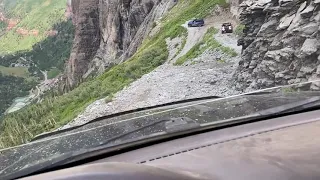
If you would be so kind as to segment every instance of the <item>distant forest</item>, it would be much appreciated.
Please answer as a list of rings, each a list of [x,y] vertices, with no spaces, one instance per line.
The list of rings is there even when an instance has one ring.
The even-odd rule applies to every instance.
[[[5,113],[6,109],[10,107],[10,105],[15,98],[15,97],[19,97],[28,95],[28,91],[30,91],[36,84],[36,82],[31,80],[29,81],[23,78],[19,77],[9,76],[4,76],[0,71],[0,114]]]

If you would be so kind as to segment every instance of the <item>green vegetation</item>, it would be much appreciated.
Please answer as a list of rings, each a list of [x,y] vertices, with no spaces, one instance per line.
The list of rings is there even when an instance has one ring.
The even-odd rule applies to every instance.
[[[47,73],[48,79],[52,79],[58,76],[61,72],[60,70],[56,68],[52,68],[49,72],[48,70],[48,75]]]
[[[104,99],[105,103],[107,103],[112,102],[112,101],[114,97],[114,95],[112,94],[108,96]]]
[[[0,32],[4,32],[2,31],[5,30],[7,28],[8,24],[6,22],[0,21]]]
[[[6,109],[10,107],[10,105],[15,98],[15,97],[19,97],[28,95],[28,91],[32,89],[32,87],[34,87],[36,82],[31,80],[27,80],[23,78],[19,77],[9,76],[4,76],[0,71],[0,114],[5,113]]]
[[[293,93],[298,91],[298,89],[294,87],[285,87],[281,88],[281,91],[284,93]]]
[[[236,51],[233,49],[228,47],[220,46],[219,45],[219,49],[223,51],[221,52],[225,52],[224,53],[231,56],[232,57],[236,57],[238,55]]]
[[[65,62],[69,58],[73,40],[74,32],[73,26],[71,22],[67,21],[58,24],[53,27],[58,30],[59,34],[55,36],[49,37],[43,41],[34,45],[32,51],[21,51],[14,54],[9,54],[4,56],[0,56],[0,73],[7,76],[15,76],[13,77],[5,77],[10,79],[10,78],[16,82],[6,88],[2,88],[0,92],[0,96],[7,96],[6,101],[2,102],[3,107],[7,107],[11,104],[13,99],[23,95],[27,95],[30,89],[28,83],[24,83],[25,81],[29,82],[30,80],[35,86],[37,79],[43,78],[43,74],[39,70],[48,71],[48,78],[50,79],[55,77],[63,71]],[[24,64],[30,66],[29,68],[23,67],[10,67],[11,65],[17,63]],[[21,89],[22,92],[16,93],[11,89],[14,88]],[[14,77],[21,77],[26,79],[24,80],[20,78],[19,81]],[[0,111],[0,117],[1,115],[3,111]]]
[[[14,99],[20,96],[24,96],[28,94],[30,89],[35,86],[39,78],[44,78],[40,70],[49,71],[49,76],[53,77],[63,71],[65,62],[69,58],[74,35],[74,29],[71,21],[64,20],[64,11],[66,7],[66,0],[7,0],[0,0],[5,5],[0,9],[5,12],[5,17],[14,20],[16,19],[20,21],[13,29],[7,32],[1,30],[6,28],[8,24],[4,22],[0,23],[0,34],[2,31],[0,42],[0,71],[3,79],[7,81],[12,80],[11,84],[7,83],[7,88],[2,87],[0,91],[0,97],[7,96],[2,102],[0,109],[0,117],[4,108],[9,107]],[[29,33],[33,32],[36,34],[30,35],[22,35],[16,32],[20,28]],[[24,65],[30,68],[20,67],[14,67],[17,63],[19,66]],[[58,34],[54,34],[55,30]]]
[[[221,63],[226,63],[226,60],[224,59],[219,59],[218,62]]]
[[[204,37],[203,40],[198,43],[193,47],[183,56],[178,59],[175,63],[175,65],[181,65],[185,63],[187,61],[191,59],[193,59],[201,55],[205,50],[210,49],[219,49],[226,54],[231,56],[233,57],[237,56],[237,53],[232,49],[228,47],[225,47],[220,44],[214,39],[214,35],[218,32],[218,30],[212,27],[210,28],[209,28]]]
[[[29,76],[28,68],[24,67],[8,67],[0,66],[0,73],[1,73],[6,76],[14,76],[21,77],[25,78]]]
[[[15,19],[20,20],[16,27],[11,30],[1,37],[0,46],[0,54],[8,54],[26,50],[32,50],[33,45],[45,39],[47,36],[46,32],[52,29],[53,25],[64,20],[64,13],[66,5],[66,0],[25,0],[23,1],[9,3],[10,7],[8,10],[6,8],[6,16]],[[21,28],[28,31],[35,30],[39,31],[38,35],[21,35],[16,32],[17,28]],[[6,4],[10,2],[5,1]]]
[[[243,29],[246,27],[244,25],[240,24],[235,28],[234,33],[234,34],[241,37],[243,34]]]
[[[40,103],[31,105],[17,112],[4,117],[3,122],[0,126],[0,148],[26,143],[36,135],[44,132],[53,130],[66,124],[80,113],[91,103],[98,99],[107,97],[119,91],[143,75],[150,72],[158,66],[164,63],[167,59],[168,53],[165,39],[169,37],[172,38],[180,36],[187,31],[181,25],[193,17],[203,17],[207,15],[215,4],[223,4],[225,0],[180,0],[177,6],[173,8],[172,12],[164,19],[163,25],[157,35],[144,41],[143,44],[133,57],[127,61],[112,68],[97,78],[83,83],[67,94],[61,96],[49,97]]]
[[[63,71],[65,62],[69,58],[72,46],[74,34],[74,28],[71,21],[63,21],[53,26],[59,33],[55,36],[51,36],[40,42],[33,45],[33,49],[30,51],[20,51],[13,54],[3,55],[5,56],[0,57],[0,65],[7,67],[11,66],[12,64],[19,63],[23,63],[30,66],[29,70],[30,74],[38,74],[41,79],[42,77],[40,70],[46,71],[44,70],[49,71],[55,68],[60,71]]]

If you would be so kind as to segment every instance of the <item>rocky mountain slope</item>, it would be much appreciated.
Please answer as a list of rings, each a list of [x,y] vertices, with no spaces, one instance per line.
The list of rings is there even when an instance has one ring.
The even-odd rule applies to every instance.
[[[0,126],[0,147],[7,147],[27,142],[37,135],[46,132],[54,130],[68,123],[83,111],[90,104],[102,98],[111,99],[115,94],[158,67],[166,63],[172,53],[167,43],[181,38],[181,45],[173,45],[176,49],[177,54],[187,46],[185,40],[188,30],[182,26],[185,22],[193,18],[203,18],[212,14],[216,5],[227,6],[224,0],[183,0],[175,1],[167,0],[155,1],[151,0],[145,1],[134,0],[128,1],[115,1],[111,4],[106,1],[99,1],[99,6],[86,0],[77,3],[71,2],[72,12],[71,16],[76,25],[76,34],[70,58],[67,65],[66,76],[67,88],[74,85],[79,85],[64,95],[53,93],[49,94],[41,102],[32,104],[16,113],[5,116]],[[223,46],[212,38],[215,32],[212,28],[204,39],[209,43],[200,42],[190,49],[187,54],[178,58],[179,64],[197,63],[188,61],[194,58],[193,51],[200,55],[208,48],[219,49],[219,52],[207,52],[211,53],[218,53],[219,58],[213,59],[222,63],[229,62],[221,57],[231,56],[235,54],[232,50]],[[108,69],[97,77],[88,78],[84,83],[78,84],[87,75],[95,71],[94,66]],[[93,45],[88,53],[85,48],[87,44]],[[70,5],[65,13],[70,15]],[[135,53],[130,58],[126,59],[131,53]],[[83,57],[95,57],[87,60]],[[122,32],[125,26],[127,32]],[[112,13],[117,12],[118,16]],[[199,66],[199,69],[206,66]],[[90,33],[93,38],[89,38]]]
[[[217,16],[211,16],[205,19],[206,25],[200,28],[189,27],[185,24],[181,25],[188,30],[187,37],[180,37],[172,39],[167,39],[167,46],[169,53],[168,59],[165,63],[149,73],[145,75],[111,97],[98,100],[88,106],[85,111],[72,121],[60,129],[76,126],[86,123],[96,118],[115,113],[139,108],[152,106],[171,102],[193,98],[198,98],[208,96],[218,96],[225,97],[241,93],[232,87],[232,76],[236,69],[240,59],[241,47],[237,46],[237,37],[233,34],[226,35],[219,32],[212,33],[211,28],[220,28],[221,24],[226,21],[231,22],[236,26],[236,21],[232,18],[232,14],[228,12],[222,12]],[[230,54],[223,51],[217,47],[213,48],[207,47],[197,56],[190,58],[180,65],[176,65],[176,61],[180,58],[191,52],[195,48],[198,43],[209,44],[213,39],[223,47],[227,47],[234,51],[235,55]],[[181,48],[183,39],[187,40],[184,47],[179,53],[179,48]]]
[[[165,14],[175,3],[173,0],[152,0],[142,1],[138,0],[126,1],[110,0],[106,1],[96,0],[85,0],[81,1],[77,0],[72,0],[72,6],[74,19],[76,26],[76,33],[75,40],[71,56],[66,69],[66,84],[68,87],[72,87],[76,85],[88,76],[97,72],[102,73],[107,68],[113,65],[121,62],[134,54],[142,41],[150,31],[154,21]]]
[[[320,0],[301,1],[297,0],[266,0],[252,1],[248,0],[241,4],[243,11],[240,18],[245,27],[245,34],[240,42],[243,43],[243,60],[240,62],[238,71],[235,77],[238,89],[247,91],[281,85],[311,81],[320,78],[320,31],[319,27],[320,23]],[[309,88],[316,90],[320,89],[320,83],[313,83]]]

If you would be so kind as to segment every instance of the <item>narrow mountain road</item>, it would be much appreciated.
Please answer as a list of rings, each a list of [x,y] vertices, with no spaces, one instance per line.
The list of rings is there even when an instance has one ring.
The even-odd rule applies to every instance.
[[[174,64],[178,59],[190,51],[196,44],[202,40],[205,34],[210,27],[212,27],[212,25],[208,24],[202,27],[188,27],[188,20],[186,23],[182,25],[182,26],[188,30],[188,35],[186,39],[186,43],[182,50],[181,51],[175,58],[170,61],[170,63]]]
[[[62,129],[83,124],[96,118],[118,112],[156,105],[186,99],[208,96],[228,96],[241,93],[234,90],[231,84],[232,75],[240,58],[239,56],[233,58],[224,54],[220,51],[206,51],[201,55],[193,60],[192,64],[188,62],[181,66],[173,66],[174,61],[185,54],[197,43],[202,40],[205,34],[210,27],[220,28],[222,22],[215,20],[221,18],[217,17],[206,20],[206,26],[199,28],[188,28],[185,23],[184,27],[188,29],[188,35],[186,45],[177,57],[160,66],[150,73],[145,75],[131,84],[115,95],[112,102],[106,103],[104,99],[99,100],[88,106],[84,112],[67,125],[59,129]],[[240,54],[241,48],[237,47],[237,41],[236,36],[232,34],[228,35],[217,33],[214,38],[221,44],[228,47],[233,48]],[[225,62],[218,61],[225,58]],[[171,47],[168,46],[169,52]]]
[[[47,71],[44,71],[40,70],[44,77],[44,81],[47,81],[48,79]]]

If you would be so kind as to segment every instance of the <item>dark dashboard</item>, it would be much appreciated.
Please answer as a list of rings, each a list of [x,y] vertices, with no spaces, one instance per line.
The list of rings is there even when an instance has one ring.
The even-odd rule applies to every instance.
[[[203,179],[240,180],[256,179],[263,180],[271,179],[292,180],[302,179],[306,180],[320,179],[320,110],[275,118],[267,120],[198,134],[152,145],[105,158],[79,166],[38,175],[25,178],[26,180],[47,179],[63,179],[67,180],[82,179],[108,179],[121,180],[150,179],[155,180],[159,179],[168,180],[184,179],[197,180]]]

